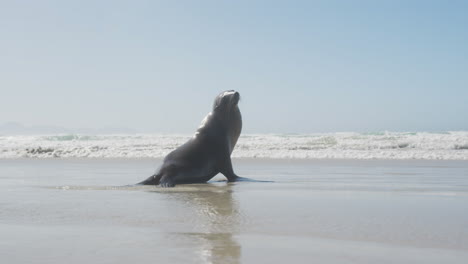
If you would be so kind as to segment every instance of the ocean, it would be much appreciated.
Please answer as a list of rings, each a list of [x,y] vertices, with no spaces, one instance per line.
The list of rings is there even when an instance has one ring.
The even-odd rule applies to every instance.
[[[433,159],[448,160],[468,160],[468,131],[451,131],[438,133],[420,132],[396,132],[362,133],[351,132],[311,134],[249,134],[241,136],[232,155],[233,158],[313,159],[422,159],[429,160]],[[26,136],[12,135],[0,135],[0,159],[7,158],[159,158],[163,157],[178,146],[190,139],[193,135],[149,134],[123,134],[103,135],[59,134],[57,135],[30,135]]]

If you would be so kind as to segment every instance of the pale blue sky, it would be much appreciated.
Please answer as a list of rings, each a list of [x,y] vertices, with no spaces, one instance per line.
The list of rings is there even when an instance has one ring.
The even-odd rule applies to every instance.
[[[241,93],[240,109],[244,117],[244,133],[302,133],[348,131],[429,131],[468,130],[468,1],[210,1],[0,1],[0,86],[1,92],[0,123],[14,121],[29,125],[54,125],[72,128],[79,127],[97,128],[112,126],[128,127],[143,132],[192,133],[210,109],[214,98],[221,90],[234,89]]]

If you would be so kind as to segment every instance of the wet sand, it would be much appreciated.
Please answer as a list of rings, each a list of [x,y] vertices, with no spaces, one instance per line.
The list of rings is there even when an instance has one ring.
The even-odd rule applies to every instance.
[[[0,160],[0,255],[5,263],[116,263],[143,262],[168,263],[318,263],[466,263],[468,256],[468,161],[308,160],[264,160],[248,159],[234,160],[236,170],[240,176],[271,182],[244,182],[234,183],[216,182],[224,178],[219,176],[208,184],[182,185],[169,189],[149,186],[135,187],[121,187],[143,180],[155,170],[159,162],[154,160],[44,159]]]

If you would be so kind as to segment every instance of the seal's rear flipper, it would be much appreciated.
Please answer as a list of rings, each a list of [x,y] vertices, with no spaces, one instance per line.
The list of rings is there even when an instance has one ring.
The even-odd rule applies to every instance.
[[[139,183],[136,184],[138,185],[159,185],[160,181],[162,175],[158,174],[154,174],[145,180]]]
[[[175,187],[175,182],[169,177],[164,177],[160,182],[160,186],[164,188],[173,187]]]

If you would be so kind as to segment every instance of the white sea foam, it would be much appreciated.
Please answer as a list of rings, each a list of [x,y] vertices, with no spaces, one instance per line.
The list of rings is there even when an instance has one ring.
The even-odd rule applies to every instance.
[[[468,131],[459,131],[455,132],[433,133],[422,132],[412,133],[393,132],[375,133],[334,133],[301,135],[279,134],[254,134],[241,136],[232,156],[238,158],[289,158],[312,159],[320,158],[333,159],[429,159],[468,160]],[[163,157],[171,151],[191,138],[193,135],[161,135],[149,134],[127,135],[72,135],[0,136],[0,158],[76,158],[86,157],[95,158],[158,158]]]

